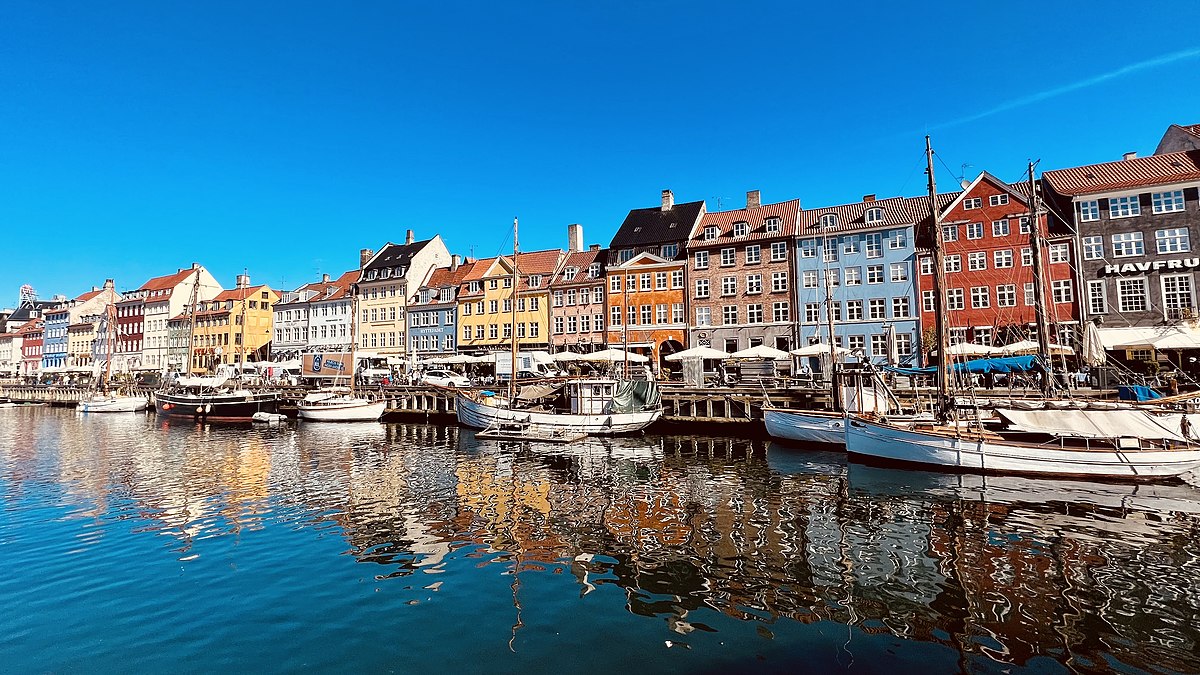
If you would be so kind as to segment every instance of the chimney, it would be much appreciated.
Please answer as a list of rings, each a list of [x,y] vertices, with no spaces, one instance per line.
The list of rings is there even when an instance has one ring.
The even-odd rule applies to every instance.
[[[360,268],[365,266],[374,254],[373,250],[364,248],[360,250]]]
[[[452,272],[458,269],[462,261],[460,254],[453,254],[451,257],[451,262],[450,269]]]
[[[600,244],[592,244],[588,247],[590,251],[597,251],[601,248]]]
[[[568,225],[568,252],[579,252],[583,250],[583,230],[582,225],[577,223]]]
[[[405,244],[408,245],[412,244],[414,241],[414,233],[412,229],[408,229],[406,232]]]
[[[100,290],[100,288],[93,285],[91,288],[91,292],[95,292]]]
[[[672,191],[668,189],[662,191],[662,211],[668,211],[672,209],[674,205],[674,199]]]
[[[1136,152],[1127,152],[1123,154],[1123,160],[1129,160],[1134,159],[1138,156]]]
[[[761,196],[759,190],[751,190],[746,192],[746,208],[749,209],[759,208],[761,205]]]
[[[114,284],[114,280],[110,278],[105,280],[103,287],[106,290],[110,290],[114,289],[115,285]]]
[[[876,201],[876,194],[868,194],[863,196],[862,200],[864,203],[868,203]]]
[[[246,274],[238,275],[236,281],[236,287],[239,289],[244,289],[250,287],[250,277]]]
[[[322,277],[322,282],[320,283],[328,283],[330,282],[330,278],[329,274],[323,274]]]

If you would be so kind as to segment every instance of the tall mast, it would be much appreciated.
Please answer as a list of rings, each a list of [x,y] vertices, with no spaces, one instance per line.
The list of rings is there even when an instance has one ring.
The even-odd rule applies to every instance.
[[[355,355],[356,353],[357,340],[355,327],[358,321],[357,285],[352,283],[349,287],[349,292],[351,299],[350,333],[349,358],[350,375],[349,379],[350,383],[350,396],[353,397],[355,390],[357,364]]]
[[[1049,394],[1053,388],[1050,365],[1053,361],[1050,349],[1050,336],[1049,323],[1046,313],[1047,306],[1045,273],[1042,253],[1043,243],[1040,226],[1040,202],[1034,177],[1034,162],[1030,161],[1028,167],[1028,182],[1030,194],[1030,238],[1034,278],[1035,312],[1039,353],[1046,359],[1047,370],[1042,377],[1041,386],[1042,394]]]
[[[241,308],[241,332],[239,348],[239,377],[244,373],[246,345],[245,334],[246,336],[247,308],[247,298],[250,290],[247,270],[244,269],[244,276],[247,282],[246,287],[242,289]]]
[[[514,399],[517,370],[518,346],[516,326],[517,310],[517,293],[519,285],[519,276],[517,260],[519,252],[518,235],[518,219],[514,216],[513,233],[514,241],[512,267],[512,291],[510,295],[511,311],[511,324],[510,343],[511,355],[510,374],[508,399],[511,408]]]
[[[834,312],[832,288],[828,266],[825,262],[824,250],[828,243],[828,232],[822,237],[822,273],[824,277],[826,312],[826,321],[828,334],[830,354],[830,372],[831,394],[833,407],[836,411],[841,408],[841,400],[837,371],[837,356],[834,325]]]
[[[191,376],[193,365],[193,339],[196,323],[196,305],[198,296],[199,270],[197,269],[194,276],[189,304],[190,320],[190,324],[188,336],[187,365],[187,374]]]
[[[935,308],[935,324],[938,358],[937,373],[938,400],[936,414],[944,421],[948,414],[950,406],[951,376],[948,329],[947,322],[946,282],[944,262],[944,244],[940,221],[940,215],[936,199],[937,195],[932,151],[930,138],[927,134],[926,139],[927,170],[931,220],[933,232],[933,273]]]
[[[116,309],[114,303],[109,303],[106,308],[106,344],[105,348],[106,362],[104,385],[106,392],[111,376],[111,372],[113,345],[113,336],[115,325]]]

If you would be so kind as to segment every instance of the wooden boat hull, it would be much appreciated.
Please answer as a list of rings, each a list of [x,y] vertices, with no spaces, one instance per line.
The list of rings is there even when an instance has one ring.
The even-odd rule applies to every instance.
[[[276,392],[254,393],[242,395],[228,394],[180,394],[157,392],[155,396],[155,405],[157,413],[166,417],[224,421],[250,421],[256,412],[278,413],[280,394]]]
[[[932,467],[951,471],[1144,480],[1177,476],[1200,468],[1200,450],[1193,447],[1174,450],[1124,450],[1096,445],[1089,449],[952,436],[918,429],[907,429],[852,416],[846,428],[846,446],[849,453],[866,458]]]
[[[772,438],[808,443],[819,443],[845,447],[844,415],[838,412],[794,410],[775,408],[763,408],[765,429]]]
[[[148,400],[144,397],[120,396],[107,397],[81,400],[75,408],[81,412],[96,413],[119,412],[135,412],[147,410],[149,404]]]
[[[541,413],[522,410],[516,410],[480,403],[464,395],[459,395],[456,402],[457,418],[460,424],[471,428],[485,429],[499,423],[527,423],[542,428],[575,431],[591,435],[614,435],[635,433],[643,430],[662,416],[662,409],[627,413],[590,415],[559,413]]]
[[[371,401],[364,399],[348,398],[335,400],[329,399],[309,404],[302,402],[298,405],[298,415],[300,419],[311,422],[367,422],[379,420],[385,410],[386,405],[384,401]]]

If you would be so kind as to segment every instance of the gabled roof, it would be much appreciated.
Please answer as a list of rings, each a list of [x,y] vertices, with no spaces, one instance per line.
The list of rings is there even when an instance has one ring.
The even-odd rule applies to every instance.
[[[1200,181],[1200,150],[1185,151],[1127,159],[1104,163],[1044,172],[1042,177],[1054,191],[1065,196],[1076,196],[1151,187],[1191,181]]]
[[[149,280],[138,289],[148,291],[169,290],[173,289],[198,270],[191,268],[187,268],[171,274],[153,278]]]
[[[259,292],[264,290],[278,298],[279,294],[277,292],[265,285],[260,285],[243,288],[237,288],[221,291],[212,301],[238,301],[249,298],[253,295],[257,297]]]
[[[89,291],[82,294],[76,298],[76,302],[81,303],[85,302],[94,298],[102,294],[105,289],[102,288],[90,291]]]
[[[762,239],[787,238],[795,236],[797,219],[801,206],[799,198],[782,202],[763,205],[754,208],[704,213],[690,236],[689,247],[696,247]],[[746,222],[748,227],[748,235],[733,237],[733,223]],[[780,218],[780,229],[775,232],[767,232],[765,223],[768,218]],[[715,239],[704,240],[704,231],[711,226],[719,227],[719,236]]]
[[[895,197],[878,200],[857,202],[835,206],[801,210],[798,215],[796,231],[797,236],[819,236],[826,233],[834,233],[912,225],[920,220],[919,209],[912,204],[912,198]],[[866,223],[866,213],[872,209],[882,209],[882,221]],[[830,214],[837,215],[837,225],[829,227],[821,227],[821,217]],[[914,198],[926,200],[922,203],[927,208],[927,198]],[[952,197],[946,199],[947,204]]]
[[[608,259],[608,249],[597,248],[568,253],[550,283],[551,285],[564,284],[571,284],[588,282],[595,283],[596,279],[589,279],[586,275],[587,269],[594,263],[599,263],[602,270]],[[572,267],[576,268],[579,273],[574,279],[569,281],[564,278],[565,270]]]
[[[404,270],[402,274],[407,272],[411,265],[413,258],[427,245],[434,239],[416,241],[410,244],[395,244],[390,242],[386,244],[362,267],[362,271],[401,267]]]
[[[1003,181],[986,171],[981,171],[979,175],[956,196],[952,201],[941,208],[941,212],[943,216],[961,204],[961,202],[974,192],[977,186],[985,182],[1013,197],[1028,209],[1029,203],[1027,194],[1028,190],[1019,190]]]
[[[684,243],[689,237],[694,226],[703,212],[705,204],[702,200],[688,203],[675,204],[671,209],[663,211],[662,206],[631,210],[611,241],[610,248],[615,249],[667,243]]]
[[[471,261],[460,263],[456,270],[449,267],[441,267],[434,270],[429,280],[422,288],[439,288],[449,286],[458,286],[467,276],[476,265],[478,261]]]
[[[301,294],[307,291],[313,295],[306,300],[299,299],[289,302],[279,302],[274,304],[276,308],[288,305],[303,304],[307,302],[317,302],[342,298],[348,295],[350,286],[356,282],[360,273],[358,268],[345,272],[336,279],[332,279],[328,282],[321,281],[305,284],[296,289],[294,293]]]

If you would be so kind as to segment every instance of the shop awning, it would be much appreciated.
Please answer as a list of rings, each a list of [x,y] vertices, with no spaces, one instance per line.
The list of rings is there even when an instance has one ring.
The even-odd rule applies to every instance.
[[[1105,349],[1145,348],[1164,349],[1200,349],[1200,329],[1188,326],[1176,325],[1170,326],[1136,327],[1121,327],[1099,328],[1098,332]]]

